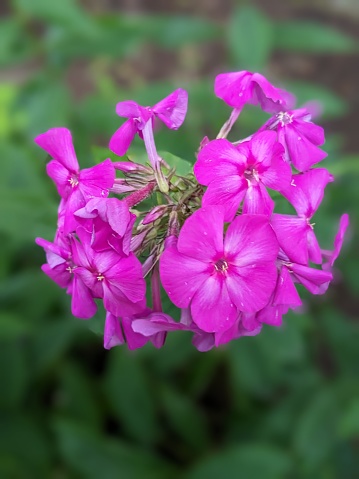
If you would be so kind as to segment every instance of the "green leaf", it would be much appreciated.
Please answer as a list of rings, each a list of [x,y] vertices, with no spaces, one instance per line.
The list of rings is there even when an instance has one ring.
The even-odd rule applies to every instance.
[[[2,414],[0,417],[1,428],[0,429],[0,475],[4,478],[19,478],[36,479],[40,478],[51,477],[50,466],[52,458],[52,442],[47,435],[43,426],[32,410],[29,415],[19,411],[13,414]],[[9,475],[2,475],[4,469]]]
[[[216,24],[209,21],[194,17],[193,16],[148,16],[145,18],[139,18],[142,28],[145,33],[147,38],[150,39],[161,46],[168,49],[179,48],[185,45],[199,43],[217,38],[221,34],[221,30]]]
[[[30,36],[28,35],[23,26],[16,18],[8,17],[8,19],[0,21],[0,36],[1,40],[0,45],[0,66],[4,67],[22,61],[26,60],[26,58],[31,56],[34,43]]]
[[[170,167],[175,167],[176,169],[176,173],[181,176],[185,176],[192,171],[192,164],[188,161],[179,157],[168,152],[163,151],[159,151],[158,153],[160,157],[161,157],[168,163]]]
[[[137,355],[129,354],[125,350],[118,348],[114,348],[110,353],[107,371],[106,372],[104,388],[108,402],[113,412],[128,435],[143,444],[153,443],[157,440],[159,433],[158,423],[155,404],[153,394],[148,377],[145,372],[144,366]]]
[[[203,414],[188,397],[182,395],[176,390],[172,388],[164,386],[161,392],[161,400],[164,413],[170,426],[187,445],[194,451],[200,451],[207,447],[209,442],[209,432]]]
[[[227,449],[216,454],[212,454],[209,458],[203,460],[192,469],[185,477],[187,479],[217,479],[220,477],[231,479],[237,478],[244,479],[255,479],[259,478],[272,479],[286,479],[292,468],[291,460],[287,454],[281,450],[270,445],[258,443],[238,446]]]
[[[69,311],[69,318],[66,320],[55,321],[51,323],[43,325],[37,335],[32,345],[33,351],[33,358],[34,368],[37,373],[52,367],[55,362],[61,358],[70,347],[72,343],[77,336],[79,332],[83,330],[77,318],[72,318]]]
[[[55,420],[54,426],[61,454],[66,464],[81,477],[88,479],[112,479],[116,478],[133,479],[166,479],[174,476],[175,471],[165,462],[145,450],[130,446],[126,443],[113,439],[97,435],[87,427],[69,421]]]
[[[345,438],[356,438],[359,434],[359,398],[354,398],[349,405],[343,412],[340,420],[339,429],[340,435]]]
[[[324,87],[310,83],[295,81],[286,81],[285,84],[287,89],[295,94],[297,98],[297,105],[299,106],[309,101],[313,101],[318,102],[323,109],[323,115],[326,117],[338,117],[344,115],[347,110],[347,106],[344,100],[343,100],[334,93]]]
[[[0,364],[4,365],[0,369],[0,382],[1,386],[0,403],[0,409],[5,408],[12,409],[19,405],[23,399],[29,380],[28,367],[25,355],[25,349],[19,340],[6,341],[2,340],[0,344]]]
[[[268,19],[257,9],[252,6],[237,8],[232,16],[229,26],[227,39],[231,59],[234,67],[239,70],[245,69],[253,71],[260,71],[264,69],[272,50],[272,25]]]
[[[294,437],[294,448],[301,460],[304,471],[313,471],[322,464],[324,464],[332,452],[337,440],[337,425],[338,413],[336,400],[332,393],[328,390],[322,390],[310,401],[303,413],[298,415],[298,421]]]
[[[352,175],[359,175],[359,155],[352,154],[354,155],[346,155],[336,160],[336,162],[329,165],[327,167],[333,175],[337,176]]]
[[[30,2],[26,0],[14,0],[15,6],[21,14],[25,14],[29,16],[44,20],[46,22],[67,26],[84,33],[93,33],[94,25],[90,17],[82,7],[81,9],[76,0],[61,0],[61,2],[50,2],[47,0],[31,0]]]
[[[274,36],[274,46],[279,49],[312,53],[338,53],[358,51],[358,43],[351,37],[334,28],[319,23],[300,21],[286,21],[275,25]]]

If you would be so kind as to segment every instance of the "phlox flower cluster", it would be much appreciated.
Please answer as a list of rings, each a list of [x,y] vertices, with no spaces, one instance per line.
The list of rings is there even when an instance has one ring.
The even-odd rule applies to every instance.
[[[317,164],[325,158],[323,129],[312,122],[310,107],[294,108],[294,96],[274,86],[261,74],[243,71],[218,75],[215,81],[215,94],[233,110],[213,141],[206,138],[201,141],[192,173],[182,177],[158,154],[153,129],[157,121],[172,129],[178,129],[186,117],[188,96],[186,90],[178,89],[152,107],[142,106],[133,101],[124,101],[117,104],[116,113],[127,119],[112,136],[108,147],[119,157],[117,162],[106,159],[92,168],[80,169],[69,129],[54,128],[36,137],[35,142],[51,157],[46,171],[55,184],[60,198],[57,230],[53,241],[37,238],[36,243],[44,249],[47,261],[42,267],[43,271],[71,296],[72,315],[86,320],[94,316],[101,300],[105,310],[104,347],[108,348],[125,343],[133,350],[151,341],[157,349],[162,346],[169,332],[181,330],[192,333],[194,346],[202,352],[240,337],[259,334],[263,324],[279,326],[289,309],[298,308],[303,304],[296,286],[301,285],[314,295],[324,294],[333,278],[333,266],[340,252],[349,220],[346,214],[342,216],[332,250],[323,250],[316,237],[313,220],[333,175]],[[246,104],[256,105],[272,116],[251,136],[231,142],[226,138]],[[148,160],[144,165],[125,156],[137,134],[143,142]],[[162,306],[164,293],[178,310],[178,320],[173,319]],[[279,208],[284,203],[292,205],[293,214],[283,214]]]

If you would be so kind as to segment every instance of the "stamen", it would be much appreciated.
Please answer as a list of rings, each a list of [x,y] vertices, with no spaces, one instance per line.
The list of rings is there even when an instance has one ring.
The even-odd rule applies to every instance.
[[[293,120],[293,114],[291,115],[286,112],[279,112],[276,116],[282,127],[292,122]]]
[[[106,278],[105,277],[102,273],[98,273],[97,275],[97,279],[98,281],[102,281]]]
[[[68,181],[73,189],[75,187],[78,186],[79,182],[77,178],[73,176],[74,177],[69,178]]]
[[[223,273],[221,274],[226,274],[226,272],[228,269],[228,264],[226,260],[220,259],[214,265],[215,270],[218,272]]]

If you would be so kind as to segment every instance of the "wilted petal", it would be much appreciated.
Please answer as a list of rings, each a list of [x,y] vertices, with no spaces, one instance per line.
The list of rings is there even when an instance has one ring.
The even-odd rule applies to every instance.
[[[156,104],[152,109],[158,117],[168,128],[173,129],[178,129],[182,124],[185,118],[187,110],[188,98],[188,92],[180,88],[176,90],[168,96]]]

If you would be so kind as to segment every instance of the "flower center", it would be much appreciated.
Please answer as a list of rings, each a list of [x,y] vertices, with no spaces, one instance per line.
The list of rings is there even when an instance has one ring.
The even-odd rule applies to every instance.
[[[102,273],[97,273],[97,280],[101,282],[102,281],[106,278],[105,277]]]
[[[249,185],[253,179],[254,180],[257,182],[259,181],[259,175],[257,171],[254,167],[248,167],[244,172],[244,177],[247,179],[248,183]]]
[[[222,274],[226,274],[226,270],[227,271],[229,266],[228,265],[227,261],[223,260],[225,259],[219,259],[214,265],[215,270],[220,273]]]
[[[286,112],[279,112],[276,116],[282,127],[292,122],[293,120],[293,115],[291,115]]]
[[[78,179],[76,175],[72,175],[68,180],[68,181],[73,189],[74,188],[79,185],[79,183]]]

